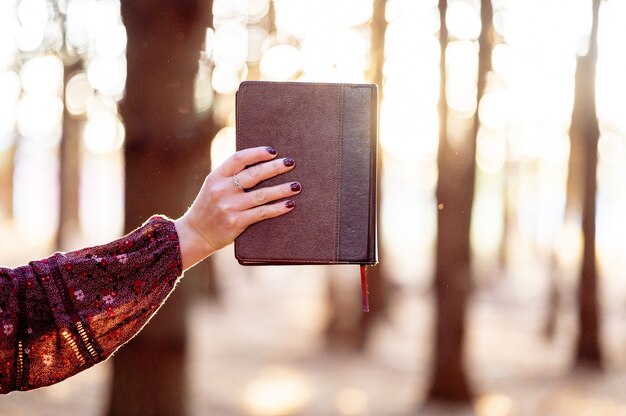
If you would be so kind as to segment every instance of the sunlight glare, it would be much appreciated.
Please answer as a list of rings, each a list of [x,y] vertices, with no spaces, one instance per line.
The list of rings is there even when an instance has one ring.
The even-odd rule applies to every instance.
[[[507,125],[509,116],[509,105],[508,100],[509,98],[506,90],[500,89],[493,89],[485,92],[480,101],[479,110],[479,117],[482,124],[492,129],[502,129]]]
[[[489,129],[481,128],[477,138],[476,161],[481,170],[487,173],[494,174],[501,170],[506,160],[507,149],[506,144],[506,138]]]
[[[114,151],[120,149],[124,141],[125,131],[123,124],[115,115],[108,112],[101,111],[90,115],[84,126],[83,137],[85,147],[91,154],[98,155],[109,153]]]
[[[264,29],[257,26],[248,27],[248,49],[247,62],[256,62],[260,60],[263,53],[268,40],[268,32]]]
[[[198,74],[196,76],[194,84],[194,108],[197,113],[207,112],[212,106],[214,97],[214,92],[211,83],[211,76],[206,64],[200,62]]]
[[[34,51],[39,48],[44,38],[45,29],[49,19],[47,4],[46,0],[21,0],[17,6],[17,16],[21,25],[17,33],[16,42],[19,49],[26,52]]]
[[[207,28],[206,31],[205,35],[204,50],[205,51],[208,58],[212,57],[215,40],[215,31],[211,28]]]
[[[48,14],[48,8],[46,0],[20,0],[17,6],[17,14],[19,21],[23,27],[36,28],[43,28],[48,22],[49,17]]]
[[[446,48],[447,71],[448,75],[446,93],[449,107],[452,113],[461,118],[468,118],[472,116],[476,110],[477,105],[476,100],[476,79],[477,75],[478,51],[477,46],[474,41],[451,41]]]
[[[624,155],[625,137],[619,135],[615,132],[606,132],[600,136],[598,144],[598,150],[599,162],[605,162],[612,166],[617,166],[623,163],[624,159]]]
[[[232,93],[236,91],[240,83],[246,79],[248,66],[244,63],[241,67],[223,66],[215,66],[212,73],[212,85],[217,93],[226,94]]]
[[[0,91],[3,91],[0,95],[0,137],[12,130],[15,124],[17,116],[17,104],[20,96],[21,90],[20,78],[14,71],[0,71]]]
[[[435,157],[438,145],[438,124],[435,106],[429,108],[425,105],[419,109],[390,97],[386,97],[381,112],[381,146],[390,155],[399,160],[408,161],[424,161]]]
[[[47,94],[38,94],[28,93],[23,95],[19,103],[17,111],[17,126],[20,133],[25,136],[30,137],[45,138],[61,127],[61,123],[63,111],[63,102],[58,96]]]
[[[14,183],[14,208],[15,222],[19,233],[30,243],[37,245],[50,242],[56,231],[58,220],[58,162],[52,149],[41,148],[38,141],[26,138],[18,148],[15,160]]]
[[[245,24],[247,20],[247,16],[241,14],[247,10],[247,4],[248,0],[213,0],[213,10],[212,8],[214,23],[214,28],[220,28],[223,24],[237,22],[241,24]]]
[[[225,23],[218,28],[215,33],[215,37],[213,45],[213,58],[216,66],[241,67],[246,61],[248,53],[248,34],[245,26],[238,23]]]
[[[106,30],[103,30],[95,34],[95,51],[98,56],[110,59],[114,59],[116,58],[125,51],[127,43],[127,37],[126,30],[123,24],[120,22],[108,26]]]
[[[94,95],[94,91],[87,78],[87,74],[82,71],[71,77],[66,86],[65,99],[66,107],[69,113],[75,116],[79,116],[85,113],[87,109],[87,103]]]
[[[478,39],[481,29],[480,12],[467,1],[459,0],[453,0],[449,2],[446,17],[446,23],[450,36],[458,40],[471,40]]]
[[[20,77],[24,91],[28,93],[46,94],[61,95],[63,84],[63,77],[64,69],[62,61],[56,56],[52,55],[41,55],[30,59],[24,63],[20,71]]]
[[[626,16],[626,2],[620,1],[608,1],[603,3],[600,16],[601,22],[598,35],[599,39],[599,54],[597,66],[596,97],[598,115],[601,120],[622,132],[626,134],[626,107],[623,103],[626,92],[626,80],[623,74],[626,73],[626,57],[623,52],[623,41],[626,37],[626,27],[623,23],[624,16]]]
[[[211,142],[211,166],[214,167],[220,166],[236,149],[235,140],[236,138],[235,127],[228,127],[221,128]]]
[[[431,33],[436,33],[439,29],[439,18],[437,6],[438,0],[422,0],[418,1],[412,0],[387,0],[386,11],[386,20],[390,23],[400,19],[413,20],[416,26],[429,27]],[[436,27],[430,26],[436,19]],[[430,24],[425,24],[427,22]]]
[[[72,1],[67,5],[66,20],[66,37],[69,44],[80,51],[83,51],[87,48],[89,40],[89,28],[88,17],[90,12],[90,8],[93,7],[93,1]]]
[[[37,50],[41,45],[44,38],[44,29],[39,27],[19,27],[16,32],[15,39],[15,43],[18,49],[23,52],[33,52]]]
[[[518,128],[510,130],[509,139],[510,153],[513,158],[518,161],[527,161],[541,158],[545,156],[547,152],[547,148],[546,144],[552,140],[550,133],[542,125],[530,124],[525,124]]]
[[[301,56],[300,51],[293,46],[286,44],[281,44],[273,47],[264,53],[260,63],[260,71],[265,79],[277,81],[285,81],[293,78],[302,69]]]
[[[234,2],[238,12],[242,15],[246,15],[248,23],[255,23],[259,21],[268,13],[270,5],[269,4],[269,0],[249,0],[243,1],[239,0]]]
[[[333,11],[340,25],[349,27],[353,27],[365,24],[371,19],[373,10],[373,2],[370,0],[343,0],[341,1],[333,1],[332,3],[335,7]]]
[[[82,231],[89,244],[101,244],[119,237],[123,234],[124,216],[124,166],[122,162],[123,157],[122,152],[116,152],[105,155],[93,155],[88,152],[83,155],[83,162],[81,166],[79,217]]]
[[[93,88],[103,94],[118,98],[121,98],[124,90],[126,79],[126,60],[125,56],[120,56],[116,58],[111,58],[97,57],[88,63],[87,70],[87,74],[89,82]]]
[[[15,43],[15,34],[19,29],[19,25],[15,11],[14,5],[10,2],[0,2],[0,68],[5,68],[12,64],[14,60],[17,51],[17,47]]]

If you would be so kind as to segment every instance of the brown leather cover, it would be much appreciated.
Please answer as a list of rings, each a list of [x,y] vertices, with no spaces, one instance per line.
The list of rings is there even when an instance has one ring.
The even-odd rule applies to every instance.
[[[376,229],[377,93],[377,87],[372,84],[348,84],[247,81],[240,84],[236,100],[236,123],[237,149],[266,145],[271,145],[278,149],[280,157],[292,156],[296,162],[296,169],[263,182],[256,186],[266,186],[298,180],[302,185],[302,192],[294,198],[297,207],[289,214],[252,225],[235,240],[235,256],[241,264],[377,264]]]

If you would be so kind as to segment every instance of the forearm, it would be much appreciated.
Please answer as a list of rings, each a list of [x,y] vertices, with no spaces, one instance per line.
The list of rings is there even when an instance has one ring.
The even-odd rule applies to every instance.
[[[105,359],[137,333],[154,314],[173,289],[182,273],[179,243],[174,223],[167,218],[155,217],[141,227],[124,237],[108,244],[65,253],[58,253],[44,260],[31,262],[27,265],[14,269],[0,269],[0,336],[0,356],[8,365],[0,370],[0,394],[14,390],[27,390],[58,382]]]

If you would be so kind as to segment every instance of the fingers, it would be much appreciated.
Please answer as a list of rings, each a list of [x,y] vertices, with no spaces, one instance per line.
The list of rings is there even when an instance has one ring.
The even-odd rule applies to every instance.
[[[292,199],[271,204],[262,205],[257,207],[246,210],[241,213],[243,221],[246,225],[246,227],[257,222],[271,218],[277,217],[286,214],[295,208],[295,203]]]
[[[246,193],[242,195],[242,208],[245,209],[261,205],[281,199],[291,197],[301,192],[301,184],[298,182],[292,182],[270,187],[262,188]]]
[[[245,189],[251,188],[260,182],[285,172],[289,171],[294,168],[295,164],[294,158],[287,157],[286,158],[276,159],[248,167],[237,174],[237,178],[242,187]]]
[[[224,176],[231,176],[243,170],[247,166],[257,164],[257,163],[273,159],[277,154],[277,150],[270,146],[261,146],[263,147],[248,148],[237,152],[232,155],[221,165],[215,170]]]

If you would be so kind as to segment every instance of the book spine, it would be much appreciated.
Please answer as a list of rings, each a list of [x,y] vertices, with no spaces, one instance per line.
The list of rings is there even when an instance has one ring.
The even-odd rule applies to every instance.
[[[372,86],[343,85],[342,90],[341,151],[338,226],[337,261],[341,263],[347,262],[365,264],[373,264],[377,262],[375,249],[376,235],[375,219],[376,181],[375,173],[376,167],[376,89]]]

